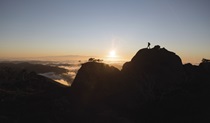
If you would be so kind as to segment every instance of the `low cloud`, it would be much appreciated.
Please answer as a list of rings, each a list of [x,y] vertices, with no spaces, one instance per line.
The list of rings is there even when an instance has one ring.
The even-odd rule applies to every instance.
[[[58,64],[55,66],[69,70],[68,71],[67,73],[59,74],[57,74],[54,72],[41,73],[39,74],[48,78],[53,79],[53,80],[65,85],[70,86],[75,78],[77,73],[77,72],[81,66],[82,65],[77,64],[73,65],[73,64],[66,65],[62,64]]]

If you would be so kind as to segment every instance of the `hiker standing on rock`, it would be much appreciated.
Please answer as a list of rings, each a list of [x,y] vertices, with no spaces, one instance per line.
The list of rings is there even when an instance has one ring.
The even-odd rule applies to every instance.
[[[148,44],[147,48],[150,49],[150,45],[151,45],[149,41]]]

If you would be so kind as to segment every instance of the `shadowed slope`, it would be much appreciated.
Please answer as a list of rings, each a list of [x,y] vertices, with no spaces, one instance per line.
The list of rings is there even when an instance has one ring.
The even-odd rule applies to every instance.
[[[24,69],[16,69],[12,67],[0,68],[0,103],[0,122],[3,123],[12,122],[10,123],[33,122],[52,122],[50,121],[56,122],[65,121],[67,117],[63,114],[69,112],[63,109],[63,106],[69,106],[68,101],[69,88],[56,82],[52,80],[36,74],[35,72],[29,72]]]

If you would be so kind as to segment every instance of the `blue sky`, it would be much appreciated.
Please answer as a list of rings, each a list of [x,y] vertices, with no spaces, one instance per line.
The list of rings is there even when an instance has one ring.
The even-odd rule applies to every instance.
[[[0,57],[12,56],[19,57],[30,56],[65,55],[74,54],[72,55],[106,56],[110,50],[114,49],[119,56],[130,59],[139,49],[147,46],[148,40],[153,46],[157,44],[167,49],[175,52],[186,62],[199,62],[203,57],[210,58],[210,5],[210,0],[0,0]]]

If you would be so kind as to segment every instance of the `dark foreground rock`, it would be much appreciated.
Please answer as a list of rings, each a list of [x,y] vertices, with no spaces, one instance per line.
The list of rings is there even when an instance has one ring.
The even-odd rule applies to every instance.
[[[64,123],[68,122],[77,123],[147,123],[161,122],[159,123],[196,122],[210,122],[210,67],[209,69],[210,63],[208,61],[202,62],[198,67],[189,63],[183,65],[181,59],[176,54],[158,46],[151,49],[142,49],[138,51],[136,55],[132,58],[130,62],[125,63],[121,71],[104,63],[92,62],[83,63],[71,87],[66,87],[54,82],[54,81],[38,75],[34,72],[28,72],[25,70],[12,71],[14,69],[0,68],[0,122],[11,122],[18,123],[27,122]]]
[[[89,121],[90,122],[105,122],[100,120],[104,119],[107,123],[109,121],[110,123],[110,119],[112,114],[110,113],[114,110],[110,108],[110,104],[113,100],[114,96],[112,95],[118,92],[119,82],[118,77],[119,79],[120,72],[118,69],[108,65],[102,63],[92,62],[88,62],[84,64],[83,64],[79,71],[78,72],[77,76],[74,81],[74,82],[71,87],[72,103],[75,113],[74,111],[74,116],[78,117],[82,117],[82,119],[75,119],[76,121],[81,122]]]
[[[73,103],[75,112],[74,117],[83,117],[78,121],[83,122],[87,121],[94,122],[161,122],[173,123],[178,122],[199,122],[210,121],[210,108],[208,99],[210,98],[210,82],[209,69],[207,63],[196,66],[189,64],[183,65],[181,59],[176,54],[158,46],[151,49],[140,49],[131,61],[124,64],[122,71],[115,70],[114,68],[101,63],[92,62],[84,64],[79,71],[72,86]]]

